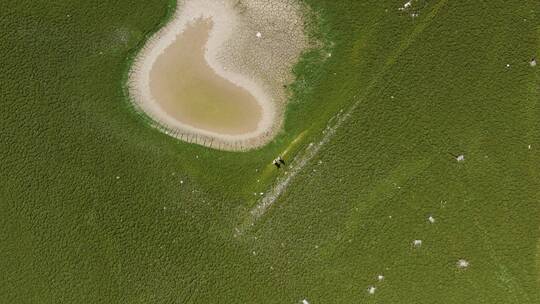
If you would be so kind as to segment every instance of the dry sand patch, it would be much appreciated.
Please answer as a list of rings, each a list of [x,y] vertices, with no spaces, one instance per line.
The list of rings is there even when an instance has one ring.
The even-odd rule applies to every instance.
[[[190,23],[180,37],[163,52],[157,59],[150,72],[150,86],[151,94],[163,109],[167,113],[177,120],[199,129],[222,134],[245,134],[256,130],[262,115],[262,109],[253,96],[246,90],[219,76],[208,64],[204,57],[204,51],[213,23],[209,20],[200,19]]]
[[[284,107],[288,98],[284,86],[293,81],[292,68],[308,45],[308,41],[304,31],[304,7],[295,0],[275,0],[271,1],[255,0],[185,0],[179,2],[177,11],[172,21],[149,40],[134,62],[129,79],[129,90],[137,109],[149,116],[156,126],[171,136],[224,150],[246,150],[264,145],[271,140],[281,127]],[[204,53],[204,61],[197,54],[197,48]],[[192,39],[196,42],[187,46],[186,40]]]

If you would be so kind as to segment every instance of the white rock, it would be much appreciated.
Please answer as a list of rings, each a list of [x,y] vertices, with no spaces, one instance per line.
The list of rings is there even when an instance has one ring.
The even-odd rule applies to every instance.
[[[308,299],[303,299],[302,302],[302,304],[311,304],[306,300]]]
[[[377,288],[374,286],[369,286],[367,290],[369,294],[373,294],[375,293]]]
[[[531,67],[535,67],[537,64],[537,63],[536,59],[532,59],[534,60],[531,60],[530,65]]]
[[[259,32],[257,32],[256,35],[257,38],[261,38],[262,36],[263,35]]]
[[[422,240],[414,240],[413,242],[413,246],[416,247],[420,247],[422,244]]]
[[[457,267],[463,269],[463,268],[467,268],[470,265],[468,261],[464,259],[459,259],[457,263]]]
[[[383,281],[384,280],[384,276],[381,274],[380,273],[377,277],[378,281]]]
[[[455,159],[459,162],[463,162],[465,160],[465,156],[464,155],[460,155]]]
[[[428,219],[429,222],[431,223],[435,223],[435,218],[433,216],[429,216]]]

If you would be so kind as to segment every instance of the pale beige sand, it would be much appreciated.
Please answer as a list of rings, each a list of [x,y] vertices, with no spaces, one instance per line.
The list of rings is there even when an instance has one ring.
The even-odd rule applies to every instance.
[[[181,35],[156,60],[150,72],[150,87],[152,96],[165,112],[175,119],[196,128],[220,134],[227,134],[231,135],[246,134],[257,130],[258,123],[262,118],[262,109],[253,95],[243,88],[236,85],[215,73],[204,58],[205,48],[213,23],[208,19],[201,19],[189,24]]]
[[[137,109],[148,115],[161,130],[174,137],[224,150],[246,150],[264,145],[274,137],[281,127],[284,106],[288,100],[284,86],[293,80],[291,70],[309,43],[304,32],[303,9],[295,0],[185,0],[179,2],[176,14],[172,21],[149,40],[134,62],[129,79],[129,89]],[[235,114],[234,118],[223,119],[228,115],[220,116],[224,121],[211,122],[212,113],[205,113],[205,105],[191,113],[180,104],[164,103],[156,101],[163,98],[159,84],[151,84],[151,74],[155,65],[159,68],[161,58],[169,47],[176,47],[175,42],[179,39],[181,43],[184,33],[194,21],[200,19],[211,20],[212,24],[206,44],[204,57],[208,68],[212,69],[216,77],[225,79],[232,95],[241,94],[235,97],[235,104],[222,110],[234,112],[242,110],[251,113],[240,118]],[[187,70],[168,71],[186,79],[192,76]],[[209,110],[219,112],[218,108]],[[176,90],[176,94],[184,94]]]

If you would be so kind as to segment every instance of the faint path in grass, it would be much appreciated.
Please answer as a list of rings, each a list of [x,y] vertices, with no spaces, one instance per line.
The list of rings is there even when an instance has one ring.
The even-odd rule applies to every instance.
[[[273,186],[258,202],[254,208],[250,210],[249,215],[241,225],[235,229],[235,236],[240,236],[260,219],[286,190],[299,173],[303,171],[308,163],[314,159],[323,146],[327,144],[334,136],[336,132],[342,125],[348,121],[352,114],[378,84],[388,71],[398,60],[402,53],[406,51],[423,31],[431,24],[434,18],[448,2],[448,0],[440,0],[434,7],[413,29],[410,35],[407,35],[400,43],[398,48],[390,55],[382,68],[363,91],[360,97],[354,96],[355,100],[344,113],[343,110],[330,120],[325,130],[322,139],[316,143],[312,143],[302,152],[297,155],[292,161],[289,166],[290,170],[285,172],[285,175],[279,178]]]
[[[499,257],[500,252],[493,248],[491,239],[492,238],[485,228],[477,221],[475,221],[475,225],[481,233],[482,237],[483,248],[486,248],[485,252],[487,253],[493,264],[497,266],[497,270],[496,275],[499,282],[503,288],[505,288],[508,293],[510,298],[515,301],[511,303],[532,303],[527,293],[519,283],[519,279],[506,267]]]

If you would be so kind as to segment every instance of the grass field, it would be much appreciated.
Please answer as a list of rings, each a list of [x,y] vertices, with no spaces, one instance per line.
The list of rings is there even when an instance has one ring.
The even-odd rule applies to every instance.
[[[177,141],[150,127],[131,107],[124,85],[131,60],[146,38],[165,23],[176,3],[168,0],[130,1],[18,1],[2,6],[0,17],[0,303],[299,303],[306,298],[312,303],[540,303],[540,69],[529,65],[530,58],[540,55],[540,2],[519,0],[436,0],[412,2],[418,18],[398,9],[405,1],[305,0],[317,15],[312,31],[328,44],[325,50],[309,52],[295,68],[296,78],[283,132],[266,148],[246,153],[221,152]],[[328,121],[341,110],[352,113],[326,145],[310,160],[266,214],[239,236],[233,232],[281,174],[269,166],[274,157],[288,148],[287,160],[301,154],[309,143],[320,141]],[[455,266],[461,258],[471,263],[465,270]],[[422,247],[412,248],[414,239],[422,240]],[[455,156],[464,154],[465,162],[456,162]],[[372,285],[377,287],[374,295],[366,291]],[[325,51],[333,55],[323,60]]]

